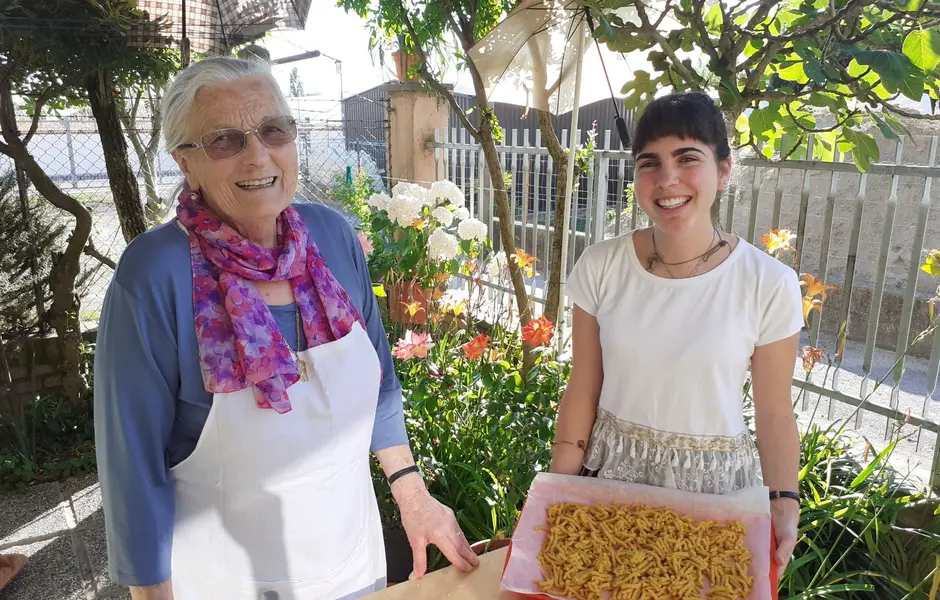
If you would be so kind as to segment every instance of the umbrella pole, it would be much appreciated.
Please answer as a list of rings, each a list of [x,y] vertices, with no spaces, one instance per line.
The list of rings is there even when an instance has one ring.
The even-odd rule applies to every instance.
[[[557,343],[559,351],[563,350],[565,334],[564,325],[566,271],[570,225],[572,221],[571,211],[573,192],[575,157],[577,146],[580,140],[579,114],[583,57],[585,42],[583,32],[579,32],[577,44],[578,51],[575,77],[574,100],[569,139],[569,154],[567,164],[566,180],[567,184],[564,200],[566,223],[560,224],[556,223],[556,227],[563,226],[560,275],[558,315],[548,315],[549,320],[554,317],[558,329]]]
[[[182,32],[180,49],[181,53],[181,65],[184,69],[190,64],[190,43],[187,37],[186,24],[187,26],[187,13],[186,0],[182,0],[181,4],[182,12]]]

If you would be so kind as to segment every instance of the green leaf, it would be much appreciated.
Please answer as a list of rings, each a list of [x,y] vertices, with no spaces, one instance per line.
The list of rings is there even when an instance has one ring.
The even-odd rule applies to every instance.
[[[853,159],[860,170],[864,172],[868,171],[872,162],[879,160],[880,156],[880,151],[873,136],[865,133],[855,131],[847,127],[842,127],[842,134],[846,142],[850,144],[852,148]]]
[[[746,45],[743,51],[745,57],[749,58],[758,52],[765,45],[763,40],[755,39],[757,40],[749,40]]]
[[[813,92],[808,99],[808,103],[814,106],[828,108],[832,111],[837,113],[845,109],[846,105],[845,101],[842,97],[818,92]]]
[[[825,84],[829,81],[830,76],[826,74],[824,67],[819,61],[813,60],[804,62],[803,69],[810,81],[821,84]]]
[[[749,141],[750,129],[749,120],[748,115],[742,113],[737,118],[735,125],[735,129],[740,135],[740,143],[745,144]]]
[[[723,16],[720,3],[716,3],[705,13],[704,20],[708,33],[717,37],[721,36],[723,23]]]
[[[887,139],[898,140],[899,137],[889,124],[876,113],[870,110],[866,110],[869,117],[879,128],[882,133]]]
[[[882,50],[855,50],[850,52],[861,66],[870,66],[879,77],[885,88],[893,93],[899,90],[904,79],[911,75],[913,66],[910,60],[904,54]]]
[[[753,110],[748,117],[748,121],[751,134],[759,140],[769,141],[779,116],[778,110],[774,107],[766,107]]]
[[[910,60],[913,65],[926,72],[932,72],[940,62],[940,31],[934,28],[926,30],[915,30],[908,34],[904,41],[902,50],[904,55]]]
[[[893,451],[898,441],[896,440],[892,442],[874,458],[870,464],[857,476],[849,486],[850,489],[854,490],[863,483],[867,481],[868,477],[887,460],[887,458]]]
[[[780,78],[786,81],[791,81],[802,84],[810,81],[804,69],[804,62],[800,61],[792,64],[780,70],[778,74]]]
[[[644,96],[650,96],[655,93],[658,80],[652,81],[649,74],[643,70],[638,70],[634,72],[634,79],[623,86],[620,92],[626,96],[625,105],[627,109],[634,109],[640,106]]]
[[[915,72],[901,81],[899,89],[902,94],[906,97],[917,102],[922,100],[925,90],[925,82],[923,77],[919,74]]]

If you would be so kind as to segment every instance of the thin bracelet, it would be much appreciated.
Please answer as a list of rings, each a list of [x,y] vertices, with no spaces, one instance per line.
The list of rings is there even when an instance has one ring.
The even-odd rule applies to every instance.
[[[800,504],[801,500],[799,494],[795,492],[787,491],[770,491],[770,500],[772,501],[778,499],[784,498],[793,500]]]
[[[572,442],[564,440],[554,440],[552,443],[553,447],[559,444],[566,444],[574,446],[583,451],[587,450],[586,449],[586,440],[579,440],[576,442]]]
[[[402,477],[411,473],[420,473],[420,468],[416,465],[411,465],[400,470],[394,473],[388,477],[388,482],[390,486],[396,481]]]

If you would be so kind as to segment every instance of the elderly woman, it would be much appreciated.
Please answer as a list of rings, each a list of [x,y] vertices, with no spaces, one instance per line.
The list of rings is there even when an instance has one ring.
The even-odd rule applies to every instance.
[[[298,178],[296,126],[278,86],[264,63],[215,57],[195,63],[178,76],[164,97],[165,141],[185,177],[175,220],[134,239],[121,258],[102,311],[95,367],[95,412],[98,461],[112,579],[131,588],[134,599],[212,600],[327,600],[359,597],[385,586],[384,543],[370,472],[370,451],[375,453],[392,487],[414,554],[414,578],[425,573],[427,544],[435,544],[458,567],[468,571],[477,561],[450,510],[431,498],[413,461],[404,426],[401,396],[362,249],[343,217],[319,205],[292,205]]]

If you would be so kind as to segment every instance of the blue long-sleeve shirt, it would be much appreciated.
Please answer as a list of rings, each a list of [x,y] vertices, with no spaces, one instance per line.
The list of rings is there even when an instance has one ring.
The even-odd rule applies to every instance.
[[[111,579],[128,587],[153,585],[169,579],[174,518],[174,488],[169,469],[193,452],[212,405],[212,394],[205,390],[200,369],[192,300],[192,275],[188,237],[174,221],[137,237],[122,254],[104,303],[99,326],[95,363],[95,423],[98,469],[103,499]],[[357,237],[342,215],[320,205],[295,204],[330,269],[362,314],[383,369],[371,449],[375,451],[407,443],[400,389],[365,260]],[[293,305],[271,308],[283,337],[292,348],[298,349]],[[306,340],[299,340],[302,350]]]

